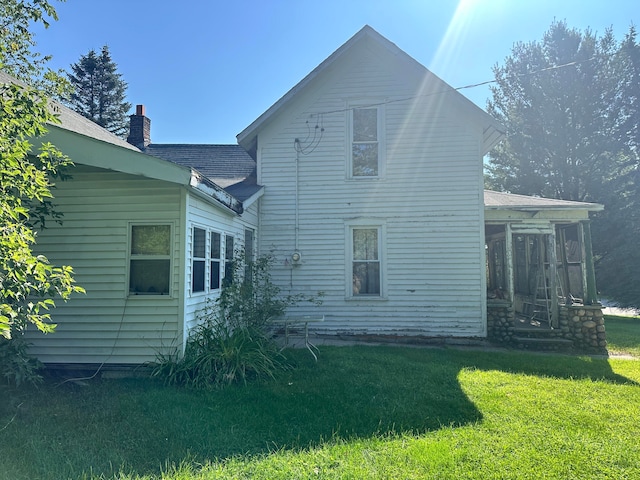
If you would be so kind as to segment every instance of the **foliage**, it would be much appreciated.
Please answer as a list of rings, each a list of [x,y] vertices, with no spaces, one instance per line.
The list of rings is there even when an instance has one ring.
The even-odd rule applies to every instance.
[[[488,111],[506,127],[507,139],[490,152],[486,182],[489,188],[523,194],[570,200],[604,203],[606,210],[595,215],[593,227],[594,249],[599,285],[607,287],[606,294],[622,303],[640,303],[640,290],[631,286],[640,283],[640,254],[632,248],[634,236],[640,235],[639,192],[638,185],[640,164],[638,127],[640,98],[640,51],[633,26],[622,43],[618,43],[609,29],[600,38],[589,30],[581,31],[569,28],[565,22],[554,21],[540,42],[516,43],[502,66],[495,65],[496,86],[492,87],[492,99],[488,104]]]
[[[37,384],[42,382],[42,377],[39,372],[42,366],[40,362],[36,359],[31,357],[27,354],[27,344],[22,337],[19,336],[10,340],[0,336],[0,374],[9,384],[13,384],[19,386],[24,383]]]
[[[68,95],[70,86],[62,71],[54,71],[46,67],[46,63],[50,60],[51,56],[43,56],[35,51],[36,43],[34,34],[28,29],[32,23],[40,23],[47,29],[50,24],[50,20],[58,20],[57,14],[51,1],[44,0],[3,0],[0,4],[0,69],[20,80],[35,86],[51,98],[62,99]]]
[[[68,74],[68,78],[73,88],[69,103],[75,111],[115,134],[124,137],[128,133],[129,119],[127,114],[132,105],[125,101],[127,84],[122,79],[121,74],[117,73],[117,65],[113,62],[108,46],[104,45],[99,55],[93,49],[81,57],[79,61],[71,66],[73,72]]]
[[[280,289],[271,282],[269,270],[273,260],[271,256],[262,256],[252,262],[245,262],[241,256],[236,256],[233,265],[232,281],[225,284],[219,298],[200,313],[198,324],[191,333],[187,342],[184,354],[160,355],[154,367],[153,374],[166,379],[170,384],[180,384],[198,388],[222,386],[238,382],[244,383],[253,378],[273,378],[276,371],[287,369],[288,365],[279,348],[269,336],[267,323],[270,318],[284,314],[287,308],[305,299],[302,295],[281,295]],[[309,301],[319,302],[316,297]]]
[[[48,310],[55,305],[53,298],[59,297],[65,300],[74,292],[83,292],[82,288],[74,284],[73,272],[70,266],[57,267],[50,264],[45,256],[35,254],[33,250],[37,234],[34,228],[43,226],[44,219],[53,213],[51,204],[53,179],[62,175],[65,168],[71,165],[70,160],[49,143],[43,143],[38,153],[32,152],[32,139],[46,134],[46,123],[56,123],[57,119],[51,111],[44,91],[16,83],[0,84],[0,98],[2,102],[0,115],[0,335],[9,338],[16,333],[22,333],[28,324],[32,324],[45,333],[54,330]],[[0,12],[4,15],[0,20],[4,26],[0,33],[0,67],[24,76],[41,70],[41,58],[29,49],[35,44],[27,28],[32,20],[46,23],[45,15],[55,16],[55,12],[48,2],[35,0],[31,2],[2,2]]]

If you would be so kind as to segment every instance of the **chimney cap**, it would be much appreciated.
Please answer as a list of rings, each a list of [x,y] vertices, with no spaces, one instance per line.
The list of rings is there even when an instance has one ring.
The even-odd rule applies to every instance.
[[[144,116],[145,114],[145,106],[141,104],[137,104],[139,105],[136,105],[136,115],[140,116]]]

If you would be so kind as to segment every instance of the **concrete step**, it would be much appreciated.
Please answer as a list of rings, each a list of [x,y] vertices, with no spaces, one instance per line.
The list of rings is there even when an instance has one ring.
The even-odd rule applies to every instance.
[[[513,336],[513,341],[519,348],[535,350],[558,351],[570,351],[573,347],[573,341],[566,339],[549,337],[545,338],[537,337]]]

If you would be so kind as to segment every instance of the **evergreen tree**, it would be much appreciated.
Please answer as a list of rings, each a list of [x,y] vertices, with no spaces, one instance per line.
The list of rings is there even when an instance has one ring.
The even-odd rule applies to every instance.
[[[640,229],[638,187],[638,142],[639,54],[633,27],[623,42],[618,43],[609,29],[600,38],[589,30],[581,31],[569,28],[565,22],[553,22],[540,42],[516,43],[502,66],[495,65],[496,86],[492,87],[492,98],[488,103],[488,111],[506,126],[508,137],[489,154],[486,183],[490,188],[560,199],[603,203],[606,210],[593,217],[594,250],[599,287],[603,293],[625,304],[640,304],[640,255],[635,247]]]
[[[127,84],[121,79],[121,74],[117,73],[117,65],[112,61],[108,46],[104,45],[99,55],[95,50],[90,50],[87,55],[82,56],[79,61],[71,66],[72,73],[67,74],[73,88],[69,105],[77,112],[115,134],[125,138],[128,132],[129,119],[127,114],[132,105],[125,101]]]

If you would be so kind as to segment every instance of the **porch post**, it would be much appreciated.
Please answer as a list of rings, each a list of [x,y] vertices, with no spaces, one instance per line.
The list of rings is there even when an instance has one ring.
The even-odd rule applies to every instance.
[[[513,243],[511,225],[510,223],[506,223],[505,228],[505,247],[507,288],[508,297],[513,306],[515,307],[515,297],[514,276],[513,253]]]
[[[548,237],[548,248],[549,270],[549,281],[550,299],[551,303],[550,307],[551,311],[551,326],[558,328],[559,324],[558,320],[559,314],[558,304],[557,283],[558,276],[557,269],[556,237],[556,230],[555,225],[552,224],[552,230]]]
[[[586,280],[584,304],[589,305],[597,304],[597,294],[595,278],[595,274],[591,238],[590,223],[589,219],[581,221],[583,240],[585,259],[584,257],[585,266]]]

